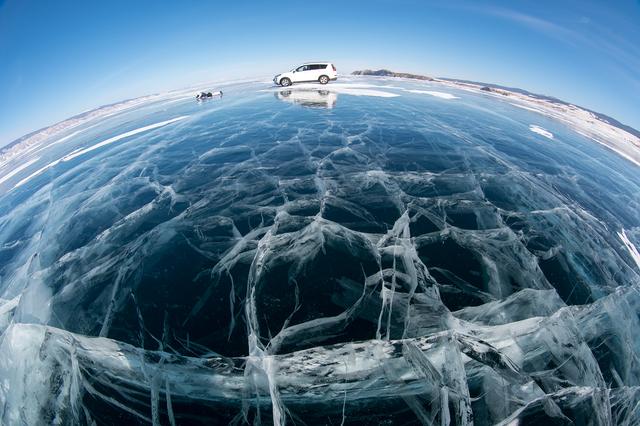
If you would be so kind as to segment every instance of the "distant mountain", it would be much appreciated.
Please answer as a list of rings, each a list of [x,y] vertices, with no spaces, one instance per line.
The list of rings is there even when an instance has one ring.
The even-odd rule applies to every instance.
[[[399,73],[384,69],[376,70],[370,70],[360,70],[352,72],[352,75],[382,76],[394,77],[415,79],[422,80],[431,81],[435,80],[432,77],[421,75],[406,73]]]

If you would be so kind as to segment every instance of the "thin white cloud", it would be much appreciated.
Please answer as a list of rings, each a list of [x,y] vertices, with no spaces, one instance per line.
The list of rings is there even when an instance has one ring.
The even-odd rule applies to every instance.
[[[512,9],[492,6],[479,7],[475,6],[464,6],[463,9],[473,12],[493,16],[520,25],[574,47],[580,46],[590,48],[595,55],[600,55],[603,59],[603,64],[606,66],[620,78],[624,78],[636,88],[640,87],[640,78],[637,72],[640,67],[640,46],[629,42],[627,38],[621,37],[617,31],[613,31],[609,26],[600,25],[595,21],[583,16],[578,17],[574,23],[575,29],[563,24]],[[607,62],[604,58],[608,58],[612,61]]]
[[[581,41],[582,37],[579,33],[547,20],[513,10],[496,7],[483,9],[487,14],[508,20],[525,26],[536,31],[546,35],[563,41],[572,43]]]

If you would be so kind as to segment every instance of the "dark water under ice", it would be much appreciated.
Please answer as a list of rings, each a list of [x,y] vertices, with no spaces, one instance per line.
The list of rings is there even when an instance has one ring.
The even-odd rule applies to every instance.
[[[376,87],[330,85],[318,90],[262,91],[267,85],[250,83],[227,86],[224,97],[198,104],[189,97],[157,101],[85,125],[70,138],[29,155],[36,162],[0,185],[0,416],[2,424],[300,424],[355,425],[536,423],[563,424],[637,424],[640,420],[639,260],[632,250],[640,245],[640,173],[638,167],[558,122],[488,97],[458,91],[454,100],[405,91],[425,84],[379,80],[356,80]],[[529,130],[532,124],[553,132],[553,140]]]

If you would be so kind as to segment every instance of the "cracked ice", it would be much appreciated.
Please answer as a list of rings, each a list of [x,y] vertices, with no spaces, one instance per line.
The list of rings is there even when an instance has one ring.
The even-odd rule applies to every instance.
[[[156,99],[92,122],[20,159],[22,163],[0,178],[0,356],[0,417],[2,424],[347,424],[527,424],[546,421],[562,424],[637,424],[640,420],[640,255],[640,174],[636,165],[556,122],[497,100],[468,93],[431,96],[438,87],[402,81],[402,87],[377,85],[290,88],[283,94],[264,90],[256,82],[230,85],[221,99],[196,105],[191,99]],[[531,135],[530,122],[540,123],[555,143]]]

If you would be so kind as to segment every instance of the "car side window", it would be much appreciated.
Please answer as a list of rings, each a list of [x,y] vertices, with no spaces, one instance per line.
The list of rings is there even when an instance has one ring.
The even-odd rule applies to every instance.
[[[309,64],[307,65],[303,65],[297,68],[296,67],[296,72],[308,71],[313,70],[320,70],[325,69],[329,66],[326,64]]]

